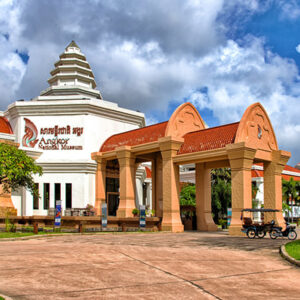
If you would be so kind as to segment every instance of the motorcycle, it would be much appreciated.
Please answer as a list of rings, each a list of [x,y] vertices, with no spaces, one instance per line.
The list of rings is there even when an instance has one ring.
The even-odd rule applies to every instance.
[[[297,234],[295,230],[296,227],[292,225],[290,225],[287,221],[286,225],[286,229],[283,231],[282,232],[282,227],[273,227],[271,231],[269,233],[271,239],[275,239],[278,237],[286,237],[290,240],[294,240],[297,238]]]
[[[267,209],[262,208],[258,209],[245,209],[241,210],[241,219],[243,223],[242,224],[243,228],[240,230],[243,232],[249,237],[247,238],[253,239],[256,237],[260,238],[264,238],[267,232],[269,232],[270,233],[273,229],[275,225],[275,221],[273,220],[269,222],[265,223],[264,222],[264,217],[266,213],[270,213],[279,212],[279,210],[271,209]],[[261,213],[262,218],[262,222],[253,222],[253,212],[257,212]],[[245,215],[243,214],[247,214],[247,218]]]

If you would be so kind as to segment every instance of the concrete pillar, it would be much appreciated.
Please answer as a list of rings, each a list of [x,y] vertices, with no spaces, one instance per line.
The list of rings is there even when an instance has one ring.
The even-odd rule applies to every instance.
[[[268,221],[275,220],[280,227],[285,227],[285,223],[282,212],[282,176],[281,174],[286,164],[290,157],[290,153],[286,151],[272,151],[272,162],[264,162],[264,208],[274,209],[278,209],[280,212],[272,213],[265,213],[265,222],[270,222]]]
[[[156,210],[155,215],[158,217],[162,217],[163,213],[163,185],[162,166],[162,157],[160,153],[159,153],[156,158],[155,163],[155,202],[156,200],[155,204]]]
[[[152,189],[151,196],[152,208],[155,212],[155,216],[157,216],[156,199],[156,159],[153,159],[151,163],[151,181]],[[151,188],[151,185],[150,187],[147,188]]]
[[[6,214],[13,215],[17,215],[17,211],[14,206],[11,198],[11,194],[4,191],[1,185],[0,186],[0,217],[6,217]]]
[[[106,199],[106,160],[99,158],[96,159],[97,163],[96,180],[96,186],[95,184],[96,192],[95,207],[97,215],[101,215],[101,209],[102,203],[105,203]]]
[[[135,156],[131,152],[131,146],[123,146],[118,148],[117,149],[117,157],[119,162],[120,172],[120,199],[119,206],[117,212],[117,217],[132,217],[132,210],[136,207],[135,202]]]
[[[197,226],[197,231],[217,231],[217,225],[214,223],[211,212],[211,169],[205,169],[204,163],[199,163],[195,165],[196,174],[195,172],[196,190],[196,204]]]
[[[227,145],[226,148],[229,159],[231,170],[232,196],[232,215],[231,224],[229,228],[229,235],[244,235],[241,231],[242,225],[241,214],[241,210],[245,208],[252,208],[252,192],[251,169],[256,150],[245,146],[244,142],[239,143]]]
[[[183,142],[183,139],[168,137],[163,138],[159,139],[160,148],[162,156],[163,162],[162,172],[163,178],[163,210],[162,229],[163,231],[182,232],[185,230],[181,221],[180,213],[179,196],[179,166],[173,163],[173,157],[176,156],[178,150]]]

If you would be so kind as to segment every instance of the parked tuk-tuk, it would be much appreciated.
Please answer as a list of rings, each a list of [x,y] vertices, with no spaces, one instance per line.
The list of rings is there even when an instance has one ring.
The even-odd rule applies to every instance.
[[[246,233],[248,237],[248,238],[252,239],[256,237],[260,238],[264,238],[267,232],[273,232],[273,230],[276,226],[275,225],[275,221],[273,220],[267,223],[264,222],[265,218],[265,213],[270,213],[279,212],[279,210],[274,209],[270,209],[258,208],[256,209],[243,209],[241,212],[241,220],[243,221],[242,225],[243,227],[242,232]],[[261,220],[259,221],[254,221],[253,214],[254,213],[261,213]]]

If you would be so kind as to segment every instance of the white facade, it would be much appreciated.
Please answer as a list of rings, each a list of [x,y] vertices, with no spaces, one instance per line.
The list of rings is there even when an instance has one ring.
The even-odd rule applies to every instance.
[[[94,205],[95,197],[95,181],[96,163],[91,158],[91,153],[99,151],[100,147],[107,138],[114,134],[145,126],[144,115],[138,112],[121,108],[115,103],[104,101],[99,91],[95,89],[96,85],[93,74],[78,46],[73,41],[61,56],[59,61],[55,63],[55,68],[51,73],[52,77],[48,80],[50,87],[44,91],[36,98],[29,101],[18,101],[10,105],[4,114],[10,122],[20,148],[36,159],[36,163],[43,167],[43,176],[35,176],[35,182],[39,184],[40,199],[38,201],[38,208],[34,209],[33,204],[33,196],[27,191],[13,192],[12,200],[20,215],[28,216],[35,215],[47,215],[49,209],[44,207],[44,184],[49,184],[49,208],[54,208],[55,196],[55,184],[60,184],[60,195],[63,211],[66,207],[66,197],[70,197],[70,191],[66,192],[66,184],[71,184],[71,208],[85,208],[87,204]]]

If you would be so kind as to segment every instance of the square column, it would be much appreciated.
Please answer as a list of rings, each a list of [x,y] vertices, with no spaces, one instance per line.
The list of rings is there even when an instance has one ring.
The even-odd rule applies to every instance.
[[[157,154],[155,161],[155,184],[156,182],[155,191],[155,205],[156,209],[155,214],[157,217],[162,217],[163,205],[163,185],[162,166],[162,157],[160,153]]]
[[[120,171],[120,199],[119,206],[117,212],[117,217],[132,217],[132,209],[136,208],[135,199],[135,172],[136,168],[135,163],[135,156],[131,152],[131,147],[129,146],[118,147],[116,152],[119,163]]]
[[[217,231],[217,225],[214,223],[211,212],[211,169],[206,169],[204,163],[199,163],[195,165],[196,172],[195,176],[196,186],[196,205],[197,227],[197,231]]]
[[[227,145],[226,148],[229,159],[231,170],[232,196],[232,215],[231,224],[229,228],[229,235],[244,235],[241,231],[242,225],[241,214],[241,210],[245,208],[252,208],[252,194],[251,169],[253,162],[255,156],[256,150],[252,148],[246,147],[244,142],[239,143]]]
[[[274,219],[280,227],[285,227],[285,223],[282,212],[282,176],[281,174],[286,164],[290,157],[290,152],[284,151],[278,150],[280,151],[272,151],[272,162],[264,162],[264,208],[273,209],[277,209],[281,212],[269,213],[265,214],[265,222],[268,222]]]
[[[182,232],[184,231],[184,227],[182,223],[180,215],[179,194],[179,166],[174,164],[173,157],[176,156],[178,150],[183,142],[183,139],[169,137],[165,137],[159,139],[160,148],[162,156],[162,166],[163,188],[163,210],[162,229],[163,231]]]
[[[96,196],[95,199],[95,207],[97,215],[101,215],[101,209],[102,203],[105,203],[106,199],[106,160],[101,157],[101,153],[97,154],[92,154],[92,159],[96,160],[97,164],[96,176],[95,189]]]

